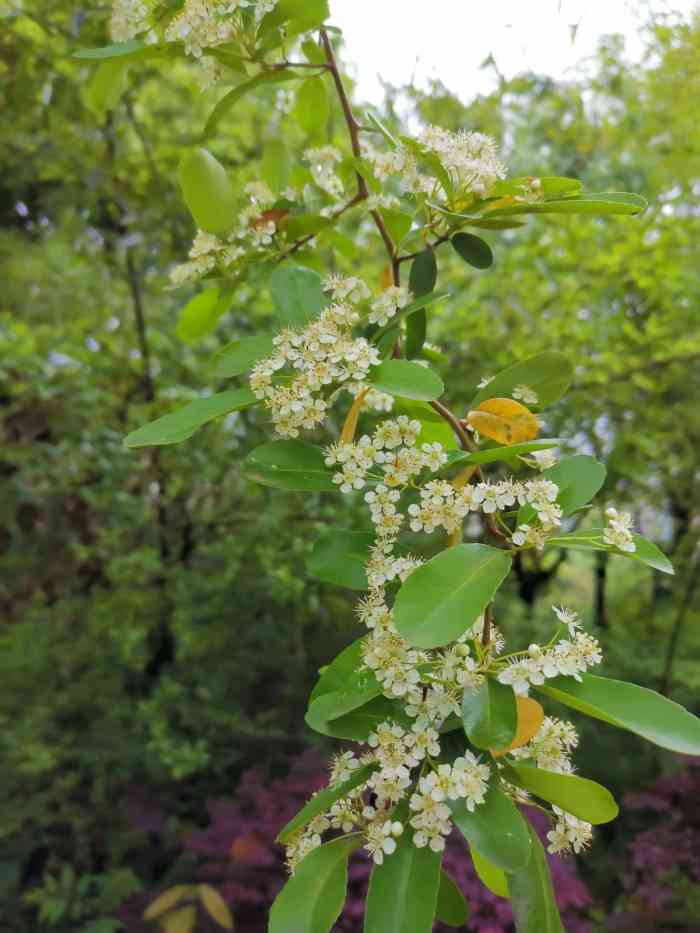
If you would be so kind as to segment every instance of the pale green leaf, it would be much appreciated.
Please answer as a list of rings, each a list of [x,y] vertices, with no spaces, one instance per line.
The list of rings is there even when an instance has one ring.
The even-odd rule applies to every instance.
[[[256,405],[258,400],[249,389],[234,389],[194,401],[174,412],[161,417],[130,433],[124,440],[125,445],[130,448],[171,444],[178,443],[190,437],[199,428],[211,420],[229,413]]]

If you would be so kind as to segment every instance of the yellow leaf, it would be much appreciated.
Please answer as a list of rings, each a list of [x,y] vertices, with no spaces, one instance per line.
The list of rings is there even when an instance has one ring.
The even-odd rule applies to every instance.
[[[349,444],[353,442],[363,402],[369,390],[364,388],[358,394],[349,410],[344,423],[339,440],[344,444]]]
[[[174,907],[185,897],[193,891],[192,885],[176,885],[160,894],[148,907],[143,915],[145,920],[152,920]]]
[[[530,410],[520,403],[514,400],[505,398],[494,398],[482,402],[477,409],[468,413],[466,420],[473,428],[483,435],[505,445],[525,442],[536,438],[540,427],[538,419]]]
[[[382,289],[386,289],[393,285],[393,272],[392,267],[389,263],[383,268],[380,279],[380,284]]]
[[[538,733],[544,719],[544,711],[541,705],[533,698],[516,696],[517,712],[517,729],[512,743],[505,749],[491,751],[492,756],[497,757],[526,744]]]
[[[166,916],[162,921],[162,925],[163,933],[192,933],[195,927],[197,918],[196,906],[188,906],[177,909]]]
[[[202,905],[212,918],[222,927],[227,930],[234,930],[233,918],[225,901],[216,889],[206,884],[200,884],[199,889],[200,897]]]

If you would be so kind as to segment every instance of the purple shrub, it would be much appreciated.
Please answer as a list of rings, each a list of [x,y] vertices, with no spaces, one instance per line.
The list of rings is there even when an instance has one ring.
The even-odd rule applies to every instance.
[[[649,790],[627,795],[624,801],[625,811],[640,813],[642,826],[628,844],[621,877],[624,893],[619,900],[617,911],[609,928],[618,931],[644,931],[670,929],[695,933],[700,927],[700,848],[700,758],[692,759],[681,772],[659,779]]]

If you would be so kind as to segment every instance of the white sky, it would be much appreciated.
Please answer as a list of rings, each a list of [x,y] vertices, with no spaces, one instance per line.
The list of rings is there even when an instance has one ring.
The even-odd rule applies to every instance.
[[[508,77],[528,69],[561,78],[594,52],[600,36],[617,31],[626,37],[626,54],[637,60],[643,47],[639,30],[652,14],[674,11],[687,15],[698,4],[698,0],[331,0],[331,23],[342,29],[346,43],[345,58],[354,68],[359,99],[378,104],[383,97],[380,78],[393,85],[408,84],[414,76],[419,87],[427,78],[439,77],[448,88],[466,101],[475,93],[491,91],[495,80],[492,70],[482,71],[479,66],[491,52],[500,71]],[[573,42],[571,26],[578,26]]]

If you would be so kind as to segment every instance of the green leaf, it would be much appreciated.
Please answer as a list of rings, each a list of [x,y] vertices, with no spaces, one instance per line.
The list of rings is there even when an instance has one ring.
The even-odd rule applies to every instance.
[[[683,754],[700,756],[700,720],[683,707],[651,690],[629,683],[589,674],[582,674],[580,683],[572,677],[554,678],[536,690],[568,706],[595,718],[634,733],[659,746]]]
[[[418,254],[411,265],[409,276],[409,289],[417,298],[433,292],[437,281],[438,269],[434,250],[427,248]],[[427,323],[427,316],[424,308],[407,317],[406,322],[406,355],[409,359],[417,357],[421,352],[426,339]]]
[[[433,292],[437,281],[438,269],[434,249],[427,248],[418,254],[412,263],[409,275],[409,289],[416,298]]]
[[[230,231],[237,219],[237,211],[236,202],[232,187],[225,169],[208,150],[198,147],[188,152],[181,161],[179,168],[179,182],[185,202],[198,227],[208,232],[219,235]]]
[[[268,933],[330,933],[341,912],[346,897],[347,881],[347,865],[350,854],[361,845],[362,837],[358,834],[341,837],[318,847],[309,852],[299,864],[276,898],[270,911]]]
[[[94,72],[82,90],[82,97],[87,106],[96,113],[101,114],[116,107],[128,85],[129,71],[129,63],[128,59],[119,58],[111,61],[103,61]]]
[[[300,127],[310,136],[315,138],[322,135],[327,123],[330,111],[327,91],[322,75],[302,81],[297,90],[294,111],[294,115]]]
[[[566,392],[573,378],[573,368],[567,357],[555,352],[546,352],[518,362],[497,374],[489,383],[477,392],[470,404],[470,408],[475,408],[485,399],[511,397],[514,388],[519,385],[526,385],[538,394],[538,403],[535,408],[542,409],[556,401]]]
[[[195,296],[181,309],[176,326],[176,334],[183,343],[192,343],[212,332],[220,319],[229,310],[234,292],[230,288],[221,293],[218,288],[211,288]]]
[[[237,339],[230,342],[215,354],[211,361],[212,372],[215,377],[231,377],[247,373],[258,361],[271,355],[273,351],[273,335],[257,335]]]
[[[327,0],[278,0],[277,4],[273,10],[265,15],[261,22],[258,33],[260,37],[265,37],[281,26],[285,26],[284,33],[286,38],[290,39],[299,34],[310,31],[321,25],[330,16]]]
[[[462,710],[462,719],[465,731],[470,742],[480,750],[503,749],[509,747],[515,736],[517,725],[517,709],[515,695],[511,687],[500,683],[495,678],[487,677],[477,692],[464,691]]]
[[[431,933],[436,910],[440,880],[441,853],[435,853],[429,847],[417,848],[412,841],[412,831],[407,827],[398,839],[396,851],[385,859],[383,865],[374,865],[370,878],[365,910],[364,933]]]
[[[243,472],[249,478],[264,485],[295,491],[335,491],[338,487],[333,481],[331,472],[324,462],[324,455],[321,449],[297,440],[281,440],[266,443],[254,449],[243,462]]]
[[[597,493],[605,481],[606,471],[605,466],[586,454],[562,458],[556,465],[542,472],[541,477],[551,481],[559,487],[557,500],[565,517],[588,503]],[[536,513],[531,506],[527,505],[520,508],[518,514],[518,524],[528,522]]]
[[[497,896],[504,898],[509,898],[508,882],[505,873],[477,850],[473,846],[469,846],[474,868],[478,877],[488,890]]]
[[[283,141],[278,139],[272,139],[265,142],[261,163],[261,177],[273,192],[279,192],[286,186],[289,176],[290,168],[288,151]]]
[[[367,111],[365,115],[370,122],[372,123],[390,145],[394,149],[399,148],[400,144],[397,139],[376,116],[369,111]]]
[[[258,401],[249,389],[233,389],[204,398],[198,399],[176,411],[161,417],[128,434],[123,443],[129,448],[163,445],[178,443],[190,437],[204,424],[218,417],[256,405]]]
[[[412,215],[393,208],[380,208],[379,211],[384,221],[391,238],[396,245],[400,244],[411,228],[413,219]]]
[[[409,399],[429,401],[440,397],[444,391],[444,384],[438,375],[428,368],[408,360],[390,359],[370,369],[366,382],[387,393]]]
[[[365,638],[358,638],[338,654],[334,660],[320,669],[320,677],[309,698],[310,702],[326,693],[344,690],[349,679],[355,676],[362,662],[362,646]]]
[[[163,42],[150,44],[140,39],[133,39],[124,42],[112,44],[98,48],[82,49],[73,54],[73,58],[91,61],[103,61],[115,59],[132,59],[130,60],[164,57],[170,58],[183,53],[182,43],[176,42]]]
[[[473,624],[492,599],[494,594],[511,568],[511,558],[503,551],[480,544],[461,544],[443,551],[412,572],[399,590],[394,607],[394,622],[401,635],[414,646],[421,648],[431,648],[443,646],[456,639]]]
[[[267,84],[278,83],[301,78],[300,74],[288,69],[281,69],[270,71],[265,71],[238,85],[222,97],[215,106],[207,121],[203,133],[205,139],[213,134],[222,118],[232,109],[234,105],[249,92]]]
[[[403,711],[403,707],[399,702],[390,700],[382,696],[377,696],[362,705],[355,708],[346,714],[329,719],[327,713],[337,713],[338,707],[332,694],[325,694],[309,706],[305,719],[308,725],[319,733],[327,736],[359,742],[365,742],[370,734],[383,722],[391,720],[410,730],[411,722]],[[326,701],[326,697],[332,698]]]
[[[532,842],[532,857],[526,867],[507,875],[507,883],[512,905],[517,933],[566,933],[561,921],[553,890],[548,861],[540,839],[535,831],[529,826],[529,831]]]
[[[320,791],[312,797],[296,815],[280,832],[277,837],[277,841],[284,844],[298,830],[304,827],[315,817],[328,811],[333,803],[346,797],[351,791],[365,783],[378,766],[371,764],[358,769],[345,781],[326,788]]]
[[[321,276],[313,270],[302,266],[283,264],[277,266],[268,279],[268,285],[277,317],[284,327],[304,327],[317,318],[328,302],[323,292]]]
[[[577,531],[561,534],[547,540],[547,547],[561,547],[578,550],[605,550],[612,554],[636,560],[662,572],[673,575],[675,570],[669,560],[657,546],[642,536],[637,534],[632,535],[636,550],[632,552],[622,551],[605,543],[603,537],[603,529],[590,529],[583,531]]]
[[[326,532],[315,544],[306,567],[311,576],[322,581],[357,590],[366,590],[368,586],[365,565],[369,558],[369,551],[374,542],[374,534],[367,532],[355,532],[332,529]]]
[[[310,63],[318,65],[324,65],[326,60],[323,49],[312,39],[308,39],[303,42],[301,46],[304,55]]]
[[[476,806],[473,812],[469,811],[464,800],[460,799],[449,804],[455,824],[471,846],[488,858],[496,867],[504,871],[515,871],[523,867],[528,863],[531,853],[531,842],[527,823],[511,799],[501,789],[496,779],[492,778],[484,803]]]
[[[489,268],[493,263],[494,259],[492,251],[489,245],[482,239],[472,234],[462,232],[454,235],[450,241],[454,249],[461,258],[470,265],[481,270]]]
[[[553,804],[581,819],[596,825],[609,822],[618,817],[619,809],[612,795],[606,788],[594,781],[572,774],[563,774],[526,765],[518,765],[512,764],[506,772],[512,781],[536,796]]]
[[[603,192],[579,195],[575,197],[537,202],[517,204],[505,207],[496,208],[487,212],[487,216],[491,217],[524,214],[550,214],[554,213],[573,214],[581,214],[601,216],[615,214],[633,215],[645,211],[648,202],[640,195],[621,192]]]
[[[457,885],[443,869],[441,869],[436,909],[436,919],[451,927],[457,928],[464,925],[469,915],[469,906],[463,894]]]
[[[456,451],[455,456],[451,458],[452,463],[459,462],[465,464],[481,464],[502,461],[511,461],[536,451],[557,447],[564,443],[563,439],[557,438],[542,438],[542,439],[510,445],[493,447],[471,453],[463,451]]]

